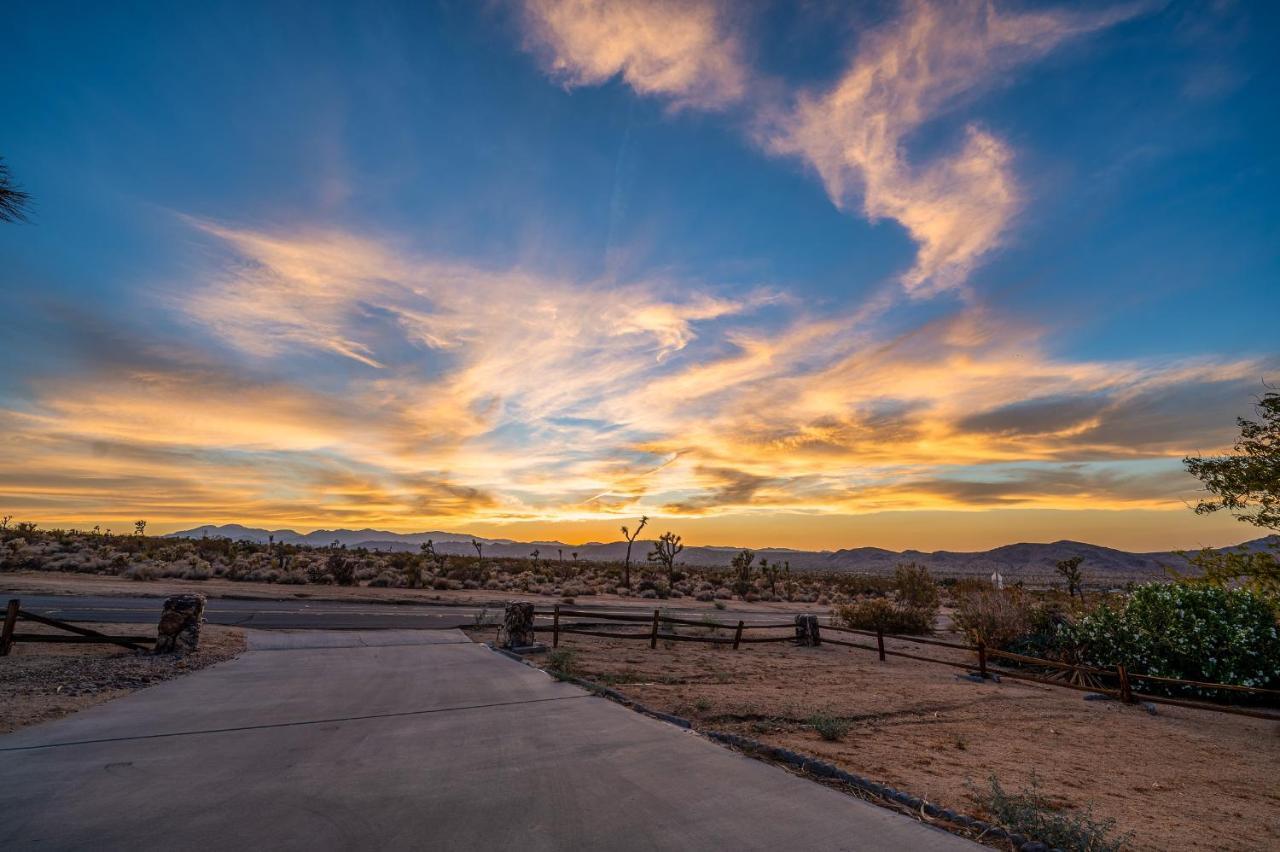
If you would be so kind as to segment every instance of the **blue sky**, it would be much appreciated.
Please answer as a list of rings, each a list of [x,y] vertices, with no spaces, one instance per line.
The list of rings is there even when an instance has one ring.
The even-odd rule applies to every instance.
[[[0,280],[8,310],[0,415],[23,457],[0,482],[0,503],[19,516],[72,524],[148,516],[159,529],[221,520],[295,526],[375,525],[597,538],[644,511],[697,541],[828,546],[973,546],[1046,533],[1026,513],[1056,513],[1061,535],[1133,546],[1216,544],[1250,535],[1228,519],[1191,517],[1181,455],[1229,446],[1233,422],[1280,364],[1272,321],[1280,301],[1276,12],[1267,4],[821,4],[528,3],[130,5],[98,7],[27,3],[9,14],[14,43],[0,59],[0,154],[36,201],[30,223],[0,226]]]

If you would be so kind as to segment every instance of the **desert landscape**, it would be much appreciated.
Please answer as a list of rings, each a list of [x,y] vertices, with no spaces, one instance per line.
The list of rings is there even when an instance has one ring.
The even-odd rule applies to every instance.
[[[1045,0],[545,0],[72,4],[7,4],[0,68],[0,843],[5,849],[626,852],[1123,852],[1280,849],[1280,205],[1280,3]]]

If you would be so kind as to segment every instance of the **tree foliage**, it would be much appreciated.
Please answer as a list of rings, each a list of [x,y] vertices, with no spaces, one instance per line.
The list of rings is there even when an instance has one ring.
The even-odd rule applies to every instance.
[[[31,199],[28,193],[20,189],[13,179],[10,171],[0,158],[0,222],[15,222],[26,221]]]
[[[1280,529],[1280,393],[1267,392],[1254,405],[1259,417],[1257,421],[1239,418],[1240,437],[1231,454],[1214,457],[1191,456],[1184,459],[1186,468],[1202,482],[1213,498],[1201,501],[1195,508],[1196,514],[1208,514],[1225,509],[1242,521],[1270,529]]]

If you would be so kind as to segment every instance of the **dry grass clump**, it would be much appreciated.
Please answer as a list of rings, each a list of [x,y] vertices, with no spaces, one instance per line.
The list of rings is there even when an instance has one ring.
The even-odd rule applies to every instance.
[[[1027,634],[1031,628],[1032,608],[1024,592],[1018,588],[999,589],[989,585],[975,585],[960,592],[957,596],[954,618],[957,625],[972,643],[982,643],[993,648],[1005,648]]]

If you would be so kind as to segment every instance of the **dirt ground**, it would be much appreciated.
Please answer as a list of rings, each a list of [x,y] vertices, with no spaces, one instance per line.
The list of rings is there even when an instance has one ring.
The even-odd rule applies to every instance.
[[[1073,811],[1092,803],[1095,816],[1115,819],[1118,834],[1133,833],[1132,848],[1144,850],[1272,850],[1280,847],[1280,723],[1159,705],[1155,716],[1143,708],[1106,701],[1085,701],[1081,692],[1027,683],[984,684],[958,679],[956,669],[892,657],[880,664],[873,652],[834,647],[800,648],[789,643],[746,645],[740,650],[697,643],[662,643],[652,652],[644,642],[566,635],[560,648],[573,650],[574,674],[614,687],[651,708],[690,718],[697,728],[731,732],[821,758],[847,770],[973,816],[985,816],[969,784],[984,786],[993,772],[1006,790],[1022,790],[1034,771],[1053,806]],[[824,741],[807,721],[819,711],[846,719],[851,727],[839,742]],[[922,653],[920,646],[890,643],[889,647]],[[947,653],[930,647],[929,656]]]
[[[305,600],[428,605],[461,605],[484,604],[501,607],[507,600],[534,600],[541,607],[563,602],[563,598],[514,591],[405,589],[358,586],[297,586],[213,578],[203,581],[170,578],[140,581],[114,576],[25,570],[0,573],[0,601],[25,594],[60,594],[164,597],[184,593],[201,593],[211,597],[272,600]],[[605,594],[576,597],[576,604],[607,605],[644,608],[651,612],[656,607],[717,611],[713,603],[696,601],[692,596],[674,600],[654,600]],[[736,600],[724,602],[735,611],[767,611],[793,614],[803,612],[826,613],[830,608],[811,603],[773,602],[748,603]]]
[[[0,733],[55,719],[103,702],[127,695],[131,692],[234,657],[246,647],[243,630],[206,624],[202,627],[199,651],[188,655],[154,655],[112,645],[16,643],[8,656],[0,658]],[[136,625],[104,624],[76,624],[112,635],[141,635],[146,629]],[[69,634],[25,620],[18,625],[21,633]]]

